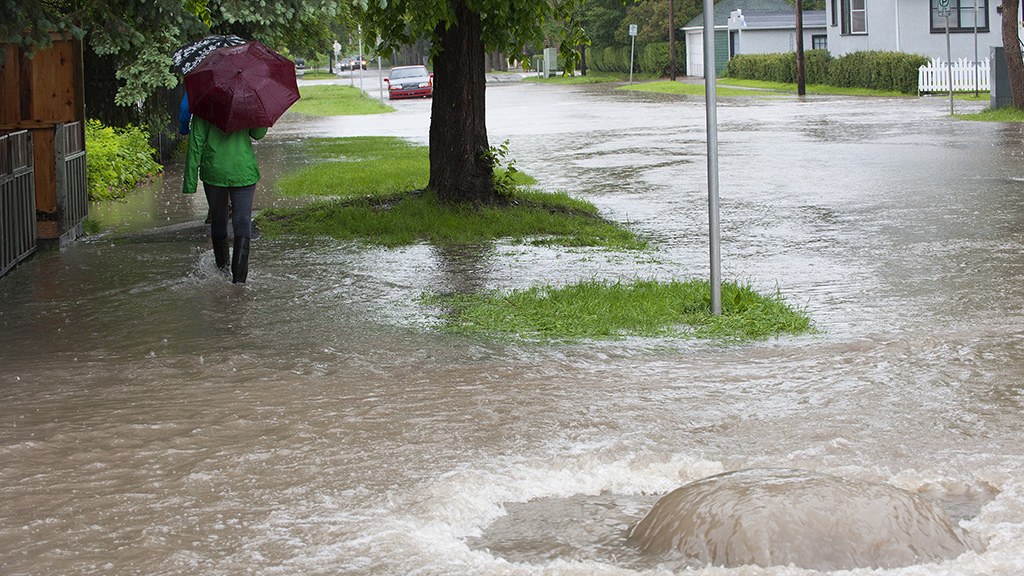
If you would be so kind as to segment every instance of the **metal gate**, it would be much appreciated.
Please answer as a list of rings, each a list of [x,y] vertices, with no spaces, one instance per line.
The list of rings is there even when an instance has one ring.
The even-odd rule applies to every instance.
[[[32,136],[29,131],[19,131],[0,137],[0,277],[17,263],[33,253],[37,247],[36,228],[35,176],[33,162],[33,147]]]
[[[58,210],[61,219],[60,230],[65,231],[80,225],[87,215],[88,199],[84,126],[83,122],[73,122],[65,124],[59,123],[55,125],[54,143],[55,151],[57,200]]]

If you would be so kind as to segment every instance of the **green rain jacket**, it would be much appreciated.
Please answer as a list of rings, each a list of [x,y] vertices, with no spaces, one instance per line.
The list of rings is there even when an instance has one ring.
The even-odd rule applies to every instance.
[[[193,115],[189,139],[182,191],[186,193],[196,193],[199,178],[205,183],[225,187],[237,187],[246,186],[256,183],[261,177],[250,138],[259,140],[268,133],[265,127],[253,128],[226,133],[209,122]]]

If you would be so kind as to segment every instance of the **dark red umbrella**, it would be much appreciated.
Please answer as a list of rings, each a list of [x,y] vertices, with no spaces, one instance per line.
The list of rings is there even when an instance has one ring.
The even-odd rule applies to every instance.
[[[299,97],[294,63],[258,42],[254,41],[242,45],[218,48],[205,57],[200,64],[185,76],[185,84],[191,113],[210,122],[225,132],[256,127],[270,127]]]

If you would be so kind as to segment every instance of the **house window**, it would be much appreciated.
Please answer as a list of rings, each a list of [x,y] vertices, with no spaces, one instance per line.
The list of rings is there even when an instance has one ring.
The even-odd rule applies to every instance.
[[[830,0],[831,14],[831,26],[838,26],[838,3],[837,5],[838,0]]]
[[[811,46],[813,50],[827,50],[827,35],[811,35]]]
[[[842,34],[867,34],[866,19],[866,0],[840,0],[841,6],[841,20]],[[936,3],[939,0],[931,0]]]
[[[951,13],[949,17],[949,27],[951,32],[974,32],[976,23],[978,32],[989,32],[989,19],[988,0],[949,0],[949,6]],[[931,7],[930,16],[932,33],[945,33],[946,18],[939,15],[939,0],[930,0]],[[975,22],[975,1],[977,1],[977,22]]]

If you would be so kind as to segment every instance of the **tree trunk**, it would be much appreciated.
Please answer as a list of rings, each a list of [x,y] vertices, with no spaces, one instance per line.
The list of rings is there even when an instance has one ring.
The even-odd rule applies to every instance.
[[[797,77],[798,95],[802,96],[806,95],[805,78],[803,32],[803,19],[802,4],[801,0],[795,0],[796,24],[796,28],[795,32],[796,36]]]
[[[674,6],[674,0],[669,0],[669,53],[669,59],[670,81],[676,81],[677,77],[675,39]]]
[[[487,157],[489,149],[486,127],[485,104],[485,90],[486,86],[484,45],[481,39],[481,23],[479,14],[468,9],[465,0],[451,0],[455,20],[447,28],[442,24],[438,26],[439,50],[434,59],[434,87],[429,135],[429,155],[430,173],[428,186],[441,201],[480,205],[493,204],[497,198],[493,184],[493,168]]]
[[[1024,110],[1024,62],[1022,56],[1018,28],[1019,0],[1011,0],[1003,2],[1002,21],[1002,31],[1004,52],[1014,107]]]

